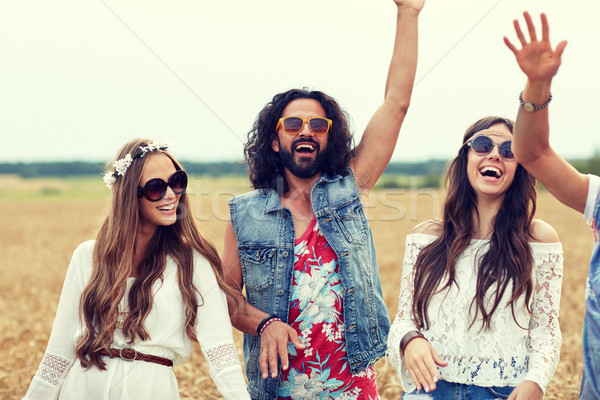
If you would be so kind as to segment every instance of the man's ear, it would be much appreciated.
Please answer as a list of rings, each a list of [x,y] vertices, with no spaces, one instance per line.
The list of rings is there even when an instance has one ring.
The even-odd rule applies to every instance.
[[[276,133],[273,137],[271,146],[274,151],[278,153],[280,149],[279,137]]]

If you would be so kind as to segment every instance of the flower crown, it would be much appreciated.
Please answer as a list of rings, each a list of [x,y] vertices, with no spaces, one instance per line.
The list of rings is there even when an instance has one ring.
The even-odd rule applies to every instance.
[[[160,144],[159,142],[156,141],[152,142],[148,142],[147,146],[140,146],[140,150],[132,156],[129,152],[124,158],[114,161],[112,168],[104,174],[103,179],[109,189],[112,189],[113,184],[115,183],[118,176],[123,176],[131,164],[133,160],[144,157],[149,152],[160,150],[165,150],[169,147],[169,143]]]

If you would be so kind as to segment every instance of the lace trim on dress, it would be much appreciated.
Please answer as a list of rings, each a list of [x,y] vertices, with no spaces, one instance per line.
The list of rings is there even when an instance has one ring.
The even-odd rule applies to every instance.
[[[39,368],[37,372],[38,377],[52,385],[58,386],[63,379],[68,369],[70,363],[68,360],[52,354],[45,354],[43,358]]]
[[[219,346],[208,349],[206,352],[209,364],[214,371],[215,375],[219,373],[226,368],[232,366],[239,364],[239,360],[236,348],[233,343],[227,343]]]

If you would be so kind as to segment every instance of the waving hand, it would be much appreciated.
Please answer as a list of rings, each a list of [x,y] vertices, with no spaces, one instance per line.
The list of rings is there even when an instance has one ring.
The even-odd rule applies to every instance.
[[[538,40],[535,27],[528,12],[523,13],[527,25],[530,41],[528,42],[523,33],[517,19],[513,21],[517,36],[522,46],[519,51],[505,36],[503,41],[514,54],[521,69],[528,77],[532,81],[549,80],[556,74],[561,63],[561,56],[567,43],[566,41],[561,41],[553,51],[550,43],[548,22],[545,14],[541,13],[542,31],[542,39]]]

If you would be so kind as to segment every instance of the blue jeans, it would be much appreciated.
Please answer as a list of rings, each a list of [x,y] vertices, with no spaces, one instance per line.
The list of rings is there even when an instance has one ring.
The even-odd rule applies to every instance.
[[[403,393],[402,400],[484,400],[507,399],[515,387],[486,387],[454,383],[441,380],[436,383],[436,390],[428,393],[423,390],[419,391],[414,391],[410,393]]]

